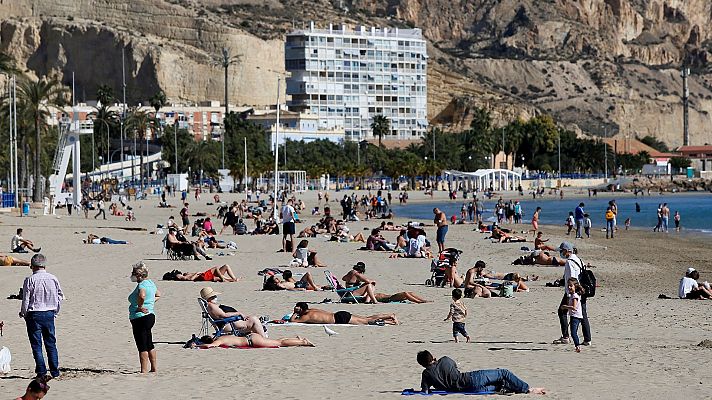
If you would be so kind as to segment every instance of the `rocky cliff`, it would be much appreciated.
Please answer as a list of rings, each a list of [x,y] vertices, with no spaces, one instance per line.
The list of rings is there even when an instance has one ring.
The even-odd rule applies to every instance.
[[[222,71],[210,63],[224,45],[242,57],[231,73],[231,103],[270,104],[276,96],[276,80],[283,70],[283,34],[293,27],[313,21],[322,26],[331,23],[384,26],[418,26],[430,41],[429,112],[432,121],[457,129],[467,125],[469,111],[475,106],[488,106],[500,120],[549,112],[568,125],[595,134],[614,131],[633,136],[653,135],[673,145],[682,144],[681,65],[691,66],[691,139],[694,144],[712,143],[712,69],[708,64],[712,50],[712,2],[706,0],[468,0],[121,0],[0,0],[0,49],[14,56],[32,74],[59,74],[66,83],[74,70],[79,94],[91,98],[97,85],[104,82],[120,89],[121,49],[126,50],[129,99],[146,99],[160,87],[174,100],[222,99]]]

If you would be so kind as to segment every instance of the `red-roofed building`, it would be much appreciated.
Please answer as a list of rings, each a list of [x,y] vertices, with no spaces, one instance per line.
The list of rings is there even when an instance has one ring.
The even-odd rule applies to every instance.
[[[698,171],[712,171],[712,145],[705,145],[703,146],[683,146],[677,149],[677,152],[683,156],[689,158],[692,162],[692,167]]]

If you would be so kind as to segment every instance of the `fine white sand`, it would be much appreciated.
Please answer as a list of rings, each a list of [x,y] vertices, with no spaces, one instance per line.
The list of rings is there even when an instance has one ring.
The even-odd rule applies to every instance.
[[[122,399],[142,397],[169,399],[248,398],[252,399],[399,398],[402,388],[419,387],[421,368],[414,359],[418,350],[429,349],[436,357],[448,355],[457,361],[461,371],[506,367],[532,385],[546,387],[553,399],[682,398],[705,398],[712,388],[707,366],[711,350],[695,346],[702,340],[711,338],[708,301],[657,300],[658,293],[675,296],[678,280],[689,264],[699,268],[703,279],[711,280],[709,240],[640,232],[622,232],[615,242],[599,238],[576,242],[584,261],[594,264],[600,287],[588,307],[593,333],[593,345],[576,354],[572,345],[551,345],[560,335],[556,311],[563,289],[544,287],[544,283],[562,276],[561,268],[508,265],[518,255],[521,244],[492,244],[468,225],[451,226],[447,244],[464,250],[460,274],[480,258],[496,271],[541,275],[541,281],[530,283],[530,293],[518,293],[514,299],[465,299],[470,312],[466,326],[475,343],[453,343],[450,322],[441,322],[448,312],[450,290],[423,286],[430,276],[428,259],[389,259],[385,253],[356,250],[363,244],[327,242],[324,238],[310,239],[311,247],[339,278],[357,261],[364,261],[380,292],[413,291],[435,302],[426,304],[311,305],[329,310],[345,310],[362,315],[395,311],[402,326],[334,328],[340,335],[328,337],[321,327],[274,327],[269,330],[270,337],[303,335],[315,342],[316,348],[185,350],[178,344],[200,330],[201,316],[196,297],[205,283],[163,282],[160,277],[169,270],[202,271],[213,265],[228,263],[243,280],[239,283],[208,283],[222,294],[219,300],[244,312],[278,318],[290,311],[296,301],[316,302],[337,296],[329,292],[262,292],[258,269],[287,264],[292,257],[275,251],[281,247],[280,236],[221,236],[238,244],[234,255],[215,257],[213,261],[168,261],[161,253],[161,236],[115,229],[119,227],[142,227],[152,230],[180,209],[158,209],[156,198],[133,203],[138,221],[129,223],[117,216],[104,221],[58,211],[62,218],[0,216],[0,238],[8,244],[17,226],[25,227],[25,237],[41,245],[49,263],[48,271],[59,277],[67,297],[56,323],[62,378],[51,382],[50,399]],[[13,352],[13,372],[0,378],[0,393],[4,399],[22,394],[35,370],[23,320],[17,317],[21,302],[4,298],[18,290],[30,270],[24,267],[0,267],[0,319],[6,322],[0,344]],[[127,297],[134,287],[129,278],[131,263],[144,259],[163,296],[156,306],[157,323],[153,331],[158,351],[159,373],[138,375],[138,359],[127,315]],[[87,236],[81,231],[132,241],[132,245],[83,245],[81,239]],[[215,212],[215,206],[204,205],[213,198],[206,192],[200,202],[190,197],[191,211]],[[556,245],[565,237],[563,227],[543,228]],[[380,220],[350,223],[352,234],[377,225]],[[308,269],[319,283],[326,284],[322,269]],[[314,192],[303,195],[308,207],[316,204]],[[341,210],[333,200],[343,194],[332,192],[332,209]],[[421,193],[411,191],[411,200],[425,199]],[[223,200],[232,201],[240,196],[223,194]],[[385,232],[386,238],[395,239],[396,232]],[[433,241],[433,227],[426,230]],[[305,215],[308,224],[316,219]],[[169,201],[178,206],[179,197]]]

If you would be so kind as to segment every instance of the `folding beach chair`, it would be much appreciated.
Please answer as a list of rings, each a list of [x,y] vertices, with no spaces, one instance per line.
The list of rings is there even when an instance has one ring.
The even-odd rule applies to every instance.
[[[326,277],[327,283],[332,287],[332,291],[336,293],[339,297],[342,303],[361,303],[365,302],[365,296],[357,296],[352,293],[361,287],[344,288],[340,283],[338,279],[328,270],[324,271]]]
[[[234,322],[243,320],[243,318],[239,316],[232,317],[221,319],[214,319],[208,312],[208,308],[207,301],[201,298],[197,298],[202,311],[202,325],[199,337],[206,336],[209,334],[211,326],[215,331],[212,337],[216,338],[226,333],[223,330],[226,325],[230,325],[230,334],[237,336],[242,336],[241,334],[234,324]]]

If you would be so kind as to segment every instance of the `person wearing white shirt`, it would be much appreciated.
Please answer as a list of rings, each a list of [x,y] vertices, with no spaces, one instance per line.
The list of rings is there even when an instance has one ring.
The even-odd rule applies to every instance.
[[[705,285],[700,286],[697,281],[699,278],[699,272],[691,267],[687,269],[685,276],[680,281],[678,292],[679,299],[708,299],[712,297],[712,290],[710,290],[709,283],[705,282]]]
[[[36,253],[41,251],[41,248],[35,248],[33,242],[22,237],[23,229],[19,227],[16,231],[16,235],[13,236],[11,240],[11,252],[16,253],[28,253],[28,249]]]
[[[570,343],[569,330],[568,310],[561,306],[567,306],[569,302],[569,291],[566,283],[572,278],[579,279],[583,264],[579,257],[575,254],[573,245],[569,242],[563,242],[559,247],[559,253],[562,259],[566,260],[564,268],[564,294],[557,311],[559,319],[562,337],[552,342],[555,344],[566,344]],[[582,345],[589,346],[591,342],[591,336],[590,325],[587,313],[586,302],[586,297],[581,295],[581,302],[582,319],[581,323],[583,332],[584,340]]]

